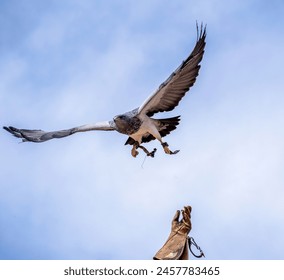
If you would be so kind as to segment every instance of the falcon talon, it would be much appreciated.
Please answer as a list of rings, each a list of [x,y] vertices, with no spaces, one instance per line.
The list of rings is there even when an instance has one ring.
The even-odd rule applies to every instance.
[[[138,148],[141,148],[146,154],[148,156],[154,157],[153,151],[154,152],[153,150],[151,153],[144,147],[145,146],[140,145],[138,145]]]
[[[157,150],[155,147],[154,150],[148,154],[146,155],[152,157],[153,159]]]
[[[169,146],[167,142],[163,142],[165,143],[162,143],[162,147],[164,148]]]

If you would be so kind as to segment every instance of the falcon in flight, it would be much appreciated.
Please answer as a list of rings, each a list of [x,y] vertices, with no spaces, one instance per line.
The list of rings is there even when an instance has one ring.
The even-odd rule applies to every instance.
[[[205,46],[206,32],[206,28],[201,25],[200,32],[197,25],[197,40],[194,48],[191,53],[181,64],[159,87],[155,92],[151,95],[137,108],[131,111],[115,116],[113,120],[94,123],[80,126],[69,129],[49,132],[39,130],[19,129],[11,126],[3,128],[16,137],[21,138],[23,142],[43,142],[52,139],[66,137],[78,132],[83,132],[95,130],[112,131],[114,130],[118,132],[129,136],[125,144],[132,145],[131,155],[135,158],[138,154],[137,148],[141,149],[149,156],[154,157],[156,149],[150,152],[141,144],[156,139],[160,142],[166,154],[176,154],[180,150],[171,151],[168,144],[162,139],[176,128],[180,120],[180,116],[169,118],[159,119],[151,117],[158,112],[172,111],[184,96],[194,84],[198,75],[200,67],[200,63],[203,57]]]

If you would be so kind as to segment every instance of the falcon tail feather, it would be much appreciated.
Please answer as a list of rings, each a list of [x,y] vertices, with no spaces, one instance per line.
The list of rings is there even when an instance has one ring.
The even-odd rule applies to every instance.
[[[163,119],[151,119],[155,122],[161,136],[161,137],[165,137],[167,135],[171,133],[171,131],[175,130],[176,128],[179,124],[180,120],[180,116],[176,116],[176,117],[167,118]],[[155,138],[153,135],[149,134],[145,134],[142,138],[141,144],[142,143],[146,143],[156,139]],[[133,138],[129,137],[125,143],[125,145],[132,145],[136,142],[135,141]]]

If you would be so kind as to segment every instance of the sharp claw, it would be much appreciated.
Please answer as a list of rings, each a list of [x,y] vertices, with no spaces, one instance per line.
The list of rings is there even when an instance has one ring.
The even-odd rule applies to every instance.
[[[155,147],[154,150],[146,155],[149,156],[153,158],[154,158],[155,154],[157,150]]]
[[[162,145],[166,154],[170,154],[171,155],[176,154],[180,151],[179,150],[175,150],[174,152],[171,151],[168,146],[170,146],[165,142],[163,143],[162,144]]]

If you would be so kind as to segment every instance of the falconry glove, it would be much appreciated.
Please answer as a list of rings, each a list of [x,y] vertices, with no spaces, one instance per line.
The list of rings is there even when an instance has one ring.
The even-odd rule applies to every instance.
[[[171,233],[162,248],[158,251],[154,257],[155,260],[188,260],[188,235],[192,227],[190,218],[191,218],[191,206],[186,206],[182,211],[182,218],[179,222],[180,212],[178,209],[172,221]]]

